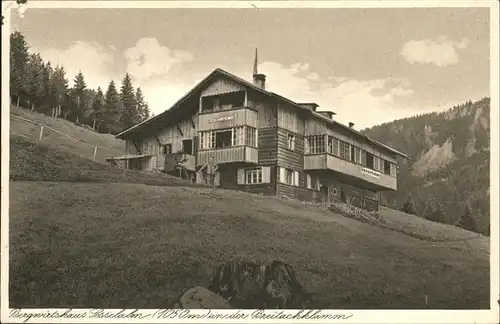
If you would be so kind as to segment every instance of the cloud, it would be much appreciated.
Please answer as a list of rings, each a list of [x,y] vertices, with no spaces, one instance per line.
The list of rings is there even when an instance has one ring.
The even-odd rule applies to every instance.
[[[413,93],[410,80],[406,78],[383,78],[368,80],[360,80],[346,76],[324,76],[311,70],[309,63],[296,63],[288,66],[275,62],[264,62],[259,65],[259,71],[267,75],[267,89],[298,102],[317,102],[320,106],[320,110],[328,110],[337,112],[336,119],[345,124],[351,121],[356,122],[356,128],[361,128],[384,122],[392,119],[406,117],[414,114],[415,110],[405,110],[399,99],[410,97]],[[189,52],[169,49],[160,45],[154,38],[143,38],[132,48],[127,49],[123,54],[126,59],[127,70],[133,78],[134,85],[142,88],[146,99],[152,112],[156,115],[166,110],[213,70],[206,70],[195,73],[177,73],[176,69],[186,72],[186,64],[194,58]],[[97,43],[79,41],[64,49],[47,49],[37,50],[45,60],[50,60],[53,66],[59,64],[65,67],[71,86],[74,76],[79,70],[83,72],[89,87],[95,88],[99,85],[105,90],[110,79],[121,79],[124,75],[112,74],[118,53],[113,45],[105,47]],[[227,70],[252,82],[251,74],[246,71],[233,71]]]
[[[95,42],[76,41],[72,45],[65,49],[50,48],[46,49],[33,49],[32,52],[39,52],[42,58],[46,61],[50,61],[52,67],[59,65],[64,66],[70,87],[73,85],[73,79],[76,74],[81,71],[89,88],[96,88],[100,86],[105,89],[110,80],[109,75],[109,67],[114,60],[114,56],[111,49],[105,47]]]
[[[441,36],[434,40],[429,39],[417,40],[412,40],[404,44],[400,52],[401,55],[410,63],[434,64],[440,67],[443,67],[458,63],[460,59],[455,49],[465,49],[468,45],[468,39],[464,38],[459,42],[448,40],[445,36]]]
[[[141,82],[153,77],[163,76],[167,75],[173,66],[187,62],[193,61],[193,55],[189,52],[178,50],[172,50],[165,46],[161,46],[156,38],[142,38],[134,45],[136,46],[127,49],[123,54],[127,62],[126,70],[137,82]]]
[[[368,80],[358,80],[354,78],[334,76],[322,77],[317,73],[311,71],[308,64],[297,63],[287,66],[274,62],[263,62],[258,67],[259,71],[267,75],[267,89],[297,102],[317,102],[320,106],[317,110],[328,110],[337,112],[336,119],[345,124],[351,121],[355,122],[358,128],[362,128],[387,121],[392,119],[405,117],[415,113],[403,108],[400,99],[413,95],[410,79],[404,78],[384,78]],[[238,75],[245,75],[234,73]]]
[[[318,80],[320,79],[319,75],[316,73],[314,72],[309,74],[305,77],[308,79],[313,81]]]

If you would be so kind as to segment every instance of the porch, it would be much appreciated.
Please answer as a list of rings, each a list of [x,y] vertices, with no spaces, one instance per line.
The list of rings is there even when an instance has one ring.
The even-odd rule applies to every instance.
[[[154,169],[156,162],[152,155],[123,155],[125,156],[113,157],[107,158],[105,159],[108,165],[115,166],[121,168],[127,169],[142,170],[150,170]]]

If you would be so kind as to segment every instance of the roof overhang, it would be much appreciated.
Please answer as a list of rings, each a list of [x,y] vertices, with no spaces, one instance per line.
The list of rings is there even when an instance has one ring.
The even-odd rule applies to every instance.
[[[142,159],[147,158],[152,156],[150,155],[126,155],[124,156],[107,158],[104,160],[108,161],[112,161],[127,160],[138,159]]]
[[[166,111],[149,119],[131,127],[121,132],[114,137],[121,139],[133,138],[133,134],[145,132],[145,130],[151,131],[144,127],[151,126],[156,122],[163,120],[170,124],[176,122],[179,118],[180,115],[175,114],[179,111],[180,105],[186,101],[199,91],[201,91],[203,87],[215,77],[222,76],[229,78],[255,91],[282,101],[302,110],[306,113],[310,114],[315,117],[321,119],[330,124],[338,126],[366,140],[380,148],[381,148],[406,159],[409,159],[407,155],[375,140],[367,136],[367,135],[309,109],[287,98],[272,92],[267,91],[259,87],[254,84],[221,69],[217,68],[197,84],[187,93]],[[317,105],[314,103],[307,103]]]

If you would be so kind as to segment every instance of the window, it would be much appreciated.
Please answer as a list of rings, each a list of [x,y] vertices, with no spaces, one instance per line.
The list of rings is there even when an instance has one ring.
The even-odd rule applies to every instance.
[[[254,147],[257,147],[257,131],[256,129],[252,127],[246,126],[246,145]]]
[[[332,194],[335,198],[336,196],[337,198],[338,192],[337,188],[333,188],[332,190]]]
[[[397,175],[397,165],[393,163],[390,163],[390,175],[394,177],[398,176]]]
[[[189,139],[190,140],[183,140],[182,143],[182,149],[183,153],[189,154],[192,155],[193,153],[193,140]]]
[[[390,174],[391,172],[390,162],[386,160],[382,160],[384,165],[383,164],[384,173],[386,174]]]
[[[270,183],[271,167],[269,166],[260,166],[262,167],[246,168],[242,168],[237,170],[237,185],[249,185],[265,183]]]
[[[289,133],[287,136],[287,148],[290,150],[295,150],[295,137],[294,135]]]
[[[321,135],[314,135],[308,137],[309,154],[318,154],[325,153],[325,136]]]
[[[371,169],[374,169],[374,156],[370,153],[366,152],[366,166]]]
[[[367,166],[367,152],[363,150],[359,150],[361,151],[360,154],[361,152],[360,161],[361,165],[366,166]]]
[[[215,148],[217,149],[221,149],[226,148],[232,146],[232,134],[233,134],[232,130],[225,130],[223,131],[219,131],[215,132]]]
[[[241,127],[239,127],[233,128],[232,141],[232,146],[244,145],[245,141],[245,130],[243,126]]]
[[[306,174],[306,185],[307,189],[309,189],[319,191],[320,189],[320,184],[319,177],[317,176],[313,176],[309,174]]]
[[[333,137],[329,136],[328,137],[328,153],[332,154],[335,156],[339,156],[339,140]]]
[[[373,169],[377,171],[381,171],[381,159],[379,157],[375,156],[374,157],[374,164]]]
[[[165,154],[171,154],[172,152],[172,144],[168,143],[170,144],[163,144],[162,147],[162,153]]]
[[[293,172],[292,170],[288,169],[286,169],[285,172],[285,183],[292,185],[294,181]]]
[[[299,175],[298,171],[294,171],[286,168],[280,167],[279,170],[279,182],[290,185],[297,186],[299,185]]]
[[[200,149],[211,149],[215,148],[215,133],[211,131],[207,131],[209,132],[202,132],[200,138]]]
[[[249,169],[245,170],[245,184],[259,184],[263,182],[263,175],[262,168],[257,168],[253,169]]]
[[[351,153],[350,144],[340,141],[339,150],[340,155],[339,153],[340,158],[347,160],[348,160],[352,159],[350,157]]]
[[[229,129],[201,132],[200,137],[200,149],[221,149],[234,146],[247,145],[257,147],[257,130],[252,127],[242,126]]]
[[[361,164],[361,149],[353,146],[353,162],[359,164]]]

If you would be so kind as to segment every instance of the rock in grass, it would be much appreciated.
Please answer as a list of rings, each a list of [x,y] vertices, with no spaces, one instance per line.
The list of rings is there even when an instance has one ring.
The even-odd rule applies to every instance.
[[[203,287],[197,286],[189,289],[181,296],[174,306],[174,308],[189,309],[230,309],[231,307],[228,301],[221,296]]]

